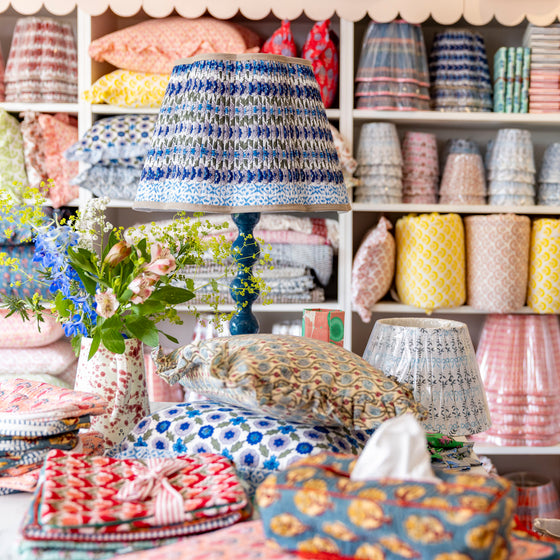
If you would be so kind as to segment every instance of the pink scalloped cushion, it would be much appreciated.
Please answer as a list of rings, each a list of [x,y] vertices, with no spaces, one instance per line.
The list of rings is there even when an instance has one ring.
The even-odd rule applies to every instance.
[[[302,50],[302,58],[309,60],[312,64],[315,76],[319,85],[322,100],[326,108],[331,107],[335,99],[338,87],[339,63],[338,50],[329,30],[330,26],[330,19],[322,22],[317,22],[310,31]]]
[[[392,225],[386,218],[381,217],[377,225],[366,234],[354,258],[352,270],[352,280],[351,285],[353,305],[364,322],[370,322],[373,307],[388,291],[393,281],[395,269],[396,247],[394,238],[390,232]]]
[[[255,32],[241,25],[208,17],[190,19],[179,17],[168,17],[170,18],[148,20],[101,37],[90,44],[88,53],[95,61],[105,61],[121,69],[149,73],[170,74],[176,61],[182,58],[204,53],[235,53],[258,52],[262,41]]]
[[[20,348],[39,347],[48,345],[60,339],[64,334],[62,327],[53,316],[46,314],[39,327],[35,318],[31,316],[30,320],[24,320],[16,314],[6,318],[8,311],[2,310],[0,313],[0,348]]]
[[[267,53],[292,57],[297,57],[297,49],[291,29],[291,25],[289,20],[283,20],[280,28],[275,31],[265,42],[261,50],[262,53]]]

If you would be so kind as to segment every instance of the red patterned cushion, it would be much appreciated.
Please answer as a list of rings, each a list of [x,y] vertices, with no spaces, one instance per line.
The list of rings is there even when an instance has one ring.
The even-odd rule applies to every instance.
[[[302,57],[312,62],[314,72],[319,85],[322,99],[326,108],[331,107],[335,99],[338,87],[339,63],[338,53],[336,45],[333,39],[334,34],[329,31],[330,23],[328,19],[324,21],[316,23],[311,30],[304,45],[302,52]]]
[[[283,20],[280,28],[273,33],[263,46],[261,52],[292,57],[297,57],[297,48],[292,34],[290,20]]]

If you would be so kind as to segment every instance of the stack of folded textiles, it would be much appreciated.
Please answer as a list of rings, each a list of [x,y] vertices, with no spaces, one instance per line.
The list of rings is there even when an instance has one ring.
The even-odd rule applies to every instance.
[[[261,255],[268,255],[274,269],[265,268],[261,270],[262,276],[270,290],[266,297],[274,303],[319,303],[325,301],[325,290],[332,276],[334,256],[338,249],[339,236],[338,223],[335,219],[324,218],[298,217],[282,214],[263,214],[253,233],[261,245]],[[209,263],[207,266],[199,267],[194,270],[185,270],[185,276],[194,279],[198,294],[190,303],[203,303],[205,295],[209,292],[204,287],[209,280],[223,278],[218,284],[221,293],[227,302],[234,303],[229,292],[233,268]],[[218,237],[222,236],[231,241],[236,239],[238,231],[230,215],[208,215],[202,219],[220,227],[227,222],[227,228],[217,229],[214,235]],[[164,225],[168,222],[160,222],[156,225]],[[149,236],[149,225],[145,230]],[[229,268],[229,275],[224,276]]]
[[[247,518],[250,512],[247,496],[230,461],[222,456],[210,453],[159,460],[116,459],[107,457],[92,457],[78,453],[52,449],[47,456],[32,503],[21,529],[23,538],[19,545],[20,558],[85,558],[100,559],[111,558],[118,553],[149,548],[172,542],[177,538],[225,527]]]
[[[0,381],[0,493],[4,494],[16,491],[32,491],[36,483],[40,469],[49,451],[55,449],[69,450],[74,449],[87,450],[93,453],[101,451],[94,434],[83,443],[78,434],[79,429],[90,427],[90,416],[104,413],[108,405],[101,396],[58,387],[46,383],[15,378]]]
[[[7,317],[7,311],[0,311],[0,381],[17,378],[43,382],[69,389],[73,388],[77,367],[77,358],[69,341],[65,338],[63,329],[53,316],[45,314],[40,326],[34,317],[24,321],[18,314]]]

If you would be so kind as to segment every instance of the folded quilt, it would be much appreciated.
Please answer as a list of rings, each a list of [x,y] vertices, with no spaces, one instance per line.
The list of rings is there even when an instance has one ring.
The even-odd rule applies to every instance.
[[[75,529],[80,533],[91,534],[92,527],[99,533],[118,533],[200,520],[239,511],[247,504],[246,496],[230,461],[222,456],[209,453],[204,453],[194,456],[181,456],[173,459],[121,460],[108,457],[96,457],[53,450],[47,457],[38,524],[47,529]]]
[[[51,436],[71,432],[80,429],[86,429],[91,426],[90,415],[88,414],[79,417],[69,418],[65,418],[58,420],[19,420],[15,417],[10,421],[5,421],[0,420],[0,434],[7,436],[28,436],[32,437],[39,436]],[[4,382],[0,382],[0,387],[3,383]]]

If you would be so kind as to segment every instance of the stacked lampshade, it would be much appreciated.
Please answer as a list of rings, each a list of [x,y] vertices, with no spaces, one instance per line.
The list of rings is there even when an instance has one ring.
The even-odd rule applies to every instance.
[[[530,131],[519,129],[500,129],[494,141],[489,147],[487,158],[489,184],[488,189],[489,198],[487,203],[494,205],[530,206],[535,203],[535,166],[532,139]]]
[[[5,72],[5,87],[6,101],[17,102],[77,102],[77,49],[71,25],[51,18],[39,17],[19,18],[15,26]]]
[[[481,155],[474,153],[450,153],[447,158],[443,173],[439,191],[439,202],[442,204],[453,204],[476,205],[485,204],[486,200],[486,182],[484,164]]]
[[[547,147],[544,154],[539,176],[538,197],[538,204],[551,206],[560,205],[560,143],[553,143]]]
[[[403,202],[421,204],[432,204],[436,202],[439,179],[439,169],[436,136],[433,134],[417,132],[406,132],[403,141],[402,151],[403,157]]]
[[[370,22],[363,40],[356,81],[356,108],[361,109],[388,110],[429,110],[429,81],[426,51],[422,31],[420,25],[410,24],[401,20],[397,20],[389,23]]]
[[[360,180],[360,186],[354,189],[354,202],[373,203],[400,203],[402,199],[402,187],[403,161],[400,143],[395,125],[391,123],[369,123],[362,126],[356,159],[358,163],[356,174]]]
[[[557,315],[496,314],[488,316],[483,328],[477,351],[477,358],[485,388],[492,419],[492,427],[482,435],[481,439],[493,444],[514,446],[519,445],[546,446],[560,443],[560,394],[557,389],[560,382],[560,328]]]
[[[484,40],[480,34],[464,29],[448,29],[435,35],[429,59],[430,82],[431,86],[430,94],[433,109],[441,111],[492,111],[492,85]]]

